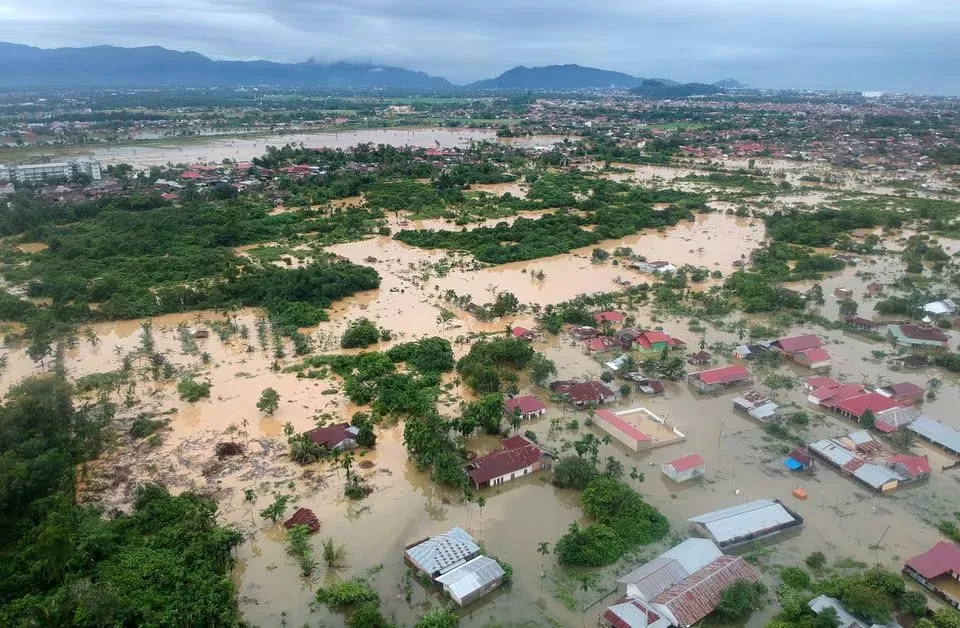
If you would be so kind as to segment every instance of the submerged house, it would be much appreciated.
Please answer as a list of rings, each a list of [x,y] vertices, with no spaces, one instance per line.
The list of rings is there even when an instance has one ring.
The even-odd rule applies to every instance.
[[[773,347],[783,353],[785,357],[806,368],[815,369],[829,368],[831,361],[831,355],[823,348],[823,344],[819,337],[813,334],[804,335],[779,339],[773,343]]]
[[[520,418],[524,420],[531,420],[540,417],[546,413],[546,405],[536,397],[531,395],[522,396],[509,398],[504,401],[504,411],[508,416],[512,416],[515,412],[519,414]]]
[[[501,443],[502,449],[472,460],[466,467],[467,474],[475,489],[498,485],[552,466],[553,456],[527,437],[518,435],[505,439]]]
[[[357,445],[356,439],[360,430],[346,423],[340,423],[335,425],[309,430],[305,434],[310,440],[316,444],[324,446],[328,451],[354,449]]]
[[[916,581],[955,608],[960,609],[960,587],[958,583],[960,579],[960,546],[953,543],[941,541],[928,551],[908,560],[903,569],[904,574]]]
[[[688,382],[702,392],[707,393],[738,385],[747,383],[752,381],[752,377],[746,368],[739,365],[713,369],[688,374]]]
[[[556,381],[550,384],[550,389],[557,393],[565,396],[570,403],[577,407],[585,407],[591,404],[600,405],[613,402],[618,398],[618,392],[603,382],[599,381],[588,381],[584,382],[570,381]]]
[[[505,571],[499,563],[492,558],[481,555],[454,569],[437,577],[436,581],[458,606],[466,606],[494,590],[501,585],[505,576]]]
[[[734,409],[749,416],[754,419],[763,423],[768,423],[779,418],[779,406],[768,398],[756,391],[751,391],[734,399],[733,404]]]
[[[438,577],[463,565],[481,554],[480,548],[469,534],[461,528],[455,527],[450,530],[437,536],[423,539],[405,548],[404,557],[405,561],[421,573],[425,574],[435,581]]]
[[[661,470],[662,474],[674,482],[681,483],[705,475],[705,462],[702,456],[698,454],[691,454],[670,461],[662,465]]]
[[[949,345],[949,337],[938,329],[911,324],[891,324],[887,326],[888,336],[897,344],[905,346],[935,349],[946,349]]]
[[[763,499],[700,515],[688,520],[699,533],[709,538],[722,549],[732,548],[753,541],[769,537],[795,528],[800,529],[803,525],[804,519],[775,499]]]

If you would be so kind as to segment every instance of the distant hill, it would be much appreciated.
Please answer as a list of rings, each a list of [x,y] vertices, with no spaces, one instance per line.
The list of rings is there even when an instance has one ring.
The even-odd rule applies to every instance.
[[[470,89],[499,89],[506,90],[521,89],[544,90],[566,90],[596,88],[628,88],[641,85],[642,79],[623,73],[569,64],[537,67],[518,66],[507,71],[495,78],[483,80],[463,86]]]
[[[712,85],[719,88],[727,90],[734,89],[748,89],[749,86],[736,80],[731,78],[727,78],[713,83]]]
[[[111,46],[47,49],[0,42],[0,87],[74,86],[214,86],[262,84],[352,88],[423,88],[440,89],[453,87],[446,79],[396,67],[348,63],[321,64],[310,61],[291,64],[262,61],[215,61],[195,52],[178,52],[156,46],[132,48],[123,48]]]
[[[724,89],[718,86],[699,83],[691,83],[670,85],[658,80],[647,79],[642,81],[641,85],[631,90],[631,93],[644,97],[662,99],[674,99],[723,93]]]

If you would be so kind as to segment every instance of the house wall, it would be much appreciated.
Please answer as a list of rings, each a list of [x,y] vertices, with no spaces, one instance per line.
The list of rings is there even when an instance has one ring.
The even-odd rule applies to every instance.
[[[663,469],[663,473],[674,482],[680,483],[691,480],[697,477],[703,476],[705,473],[705,466],[702,465],[677,473],[673,467],[669,465],[664,465]]]
[[[460,607],[468,605],[492,591],[502,584],[502,577],[471,592],[463,598],[459,599],[451,594],[451,597]]]
[[[498,485],[511,480],[519,478],[541,469],[541,462],[537,461],[528,467],[516,471],[494,478],[489,481],[488,486]]]
[[[649,447],[643,445],[646,441],[642,442],[625,433],[601,418],[596,418],[595,424],[617,441],[626,446],[634,451],[640,451],[641,447],[645,449]]]

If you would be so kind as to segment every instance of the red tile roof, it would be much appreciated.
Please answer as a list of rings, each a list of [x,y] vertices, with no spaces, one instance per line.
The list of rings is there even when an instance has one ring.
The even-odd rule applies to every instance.
[[[691,626],[713,612],[719,603],[723,591],[738,581],[758,582],[759,576],[742,557],[725,555],[718,558],[700,570],[658,595],[651,603],[665,605],[678,621],[681,626]]]
[[[830,377],[818,376],[811,377],[806,380],[806,385],[813,390],[816,390],[825,387],[838,388],[841,384]]]
[[[617,394],[605,384],[598,381],[589,381],[587,382],[558,382],[551,386],[555,391],[565,395],[573,402],[578,403],[596,402],[602,399],[613,397]]]
[[[779,339],[775,344],[788,353],[796,353],[810,349],[817,348],[822,346],[822,342],[815,334],[808,334],[799,336]]]
[[[203,178],[203,175],[201,173],[194,171],[186,171],[179,176],[183,179],[194,180]]]
[[[531,331],[523,327],[517,326],[512,328],[512,335],[517,338],[525,336],[532,333]]]
[[[676,472],[680,473],[704,465],[704,459],[699,454],[691,454],[668,462],[665,464],[673,467]]]
[[[610,337],[603,336],[589,339],[584,341],[585,346],[591,351],[595,351],[595,352],[608,350],[617,346],[617,343]]]
[[[644,331],[640,338],[642,342],[644,338],[649,345],[659,343],[665,343],[669,342],[670,337],[662,331]]]
[[[593,316],[595,321],[599,324],[604,322],[613,323],[618,323],[623,321],[625,317],[622,313],[614,311],[606,311],[602,312],[596,313]]]
[[[639,429],[608,410],[600,409],[595,411],[594,418],[599,419],[608,423],[615,428],[638,441],[653,441],[652,437],[646,434]]]
[[[833,387],[825,386],[814,391],[810,394],[821,402],[821,404],[827,407],[834,407],[842,401],[848,398],[864,394],[866,390],[862,385],[849,383]]]
[[[876,392],[869,392],[864,394],[849,397],[840,401],[836,404],[836,408],[860,419],[868,409],[874,414],[880,413],[899,406],[897,402]]]
[[[314,443],[325,446],[330,449],[352,435],[345,431],[351,426],[345,422],[325,427],[312,429],[305,433]]]
[[[283,523],[284,527],[289,529],[296,525],[306,525],[312,533],[320,529],[320,525],[319,518],[310,510],[306,508],[298,508],[290,518]]]
[[[824,349],[819,347],[817,348],[810,349],[799,352],[804,358],[812,364],[823,362],[827,362],[831,360],[830,354]]]
[[[526,414],[546,409],[546,406],[537,398],[533,396],[522,396],[505,400],[504,404],[508,412],[512,412],[517,408],[521,414]]]
[[[919,574],[925,579],[930,580],[949,573],[960,574],[960,547],[952,543],[941,541],[928,551],[907,561],[906,566]]]
[[[894,384],[885,387],[892,392],[894,397],[922,395],[925,391],[925,389],[912,383],[906,382],[902,382]]]
[[[936,329],[909,324],[904,324],[899,326],[901,332],[905,337],[916,339],[943,342],[949,342],[949,337]]]
[[[706,384],[730,383],[750,378],[750,373],[744,366],[738,365],[703,371],[693,374],[699,379]]]
[[[898,464],[902,466],[912,478],[931,473],[931,467],[928,460],[924,456],[906,455],[897,455],[888,458],[886,462],[890,464]]]
[[[468,475],[478,485],[487,482],[492,479],[524,469],[536,463],[544,452],[535,444],[520,435],[504,441],[503,445],[507,448],[486,455],[473,460],[468,467]],[[523,443],[515,439],[522,439]]]

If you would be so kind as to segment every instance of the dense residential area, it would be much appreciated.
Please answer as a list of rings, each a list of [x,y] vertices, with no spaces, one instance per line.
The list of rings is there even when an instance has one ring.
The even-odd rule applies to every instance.
[[[0,358],[1,625],[16,626],[587,626],[650,628],[713,626],[953,628],[960,625],[960,299],[960,99],[865,92],[751,89],[739,84],[652,85],[648,81],[605,89],[393,88],[322,89],[307,86],[21,89],[0,92],[0,316],[4,348]]]

